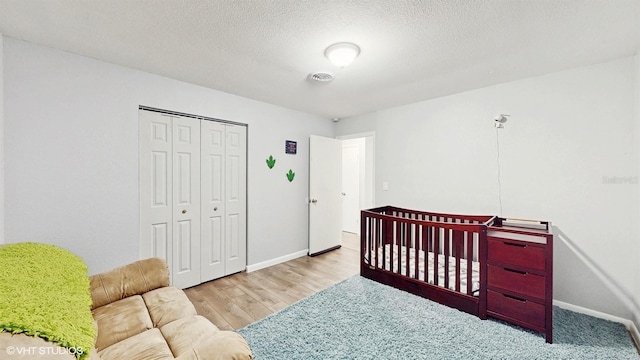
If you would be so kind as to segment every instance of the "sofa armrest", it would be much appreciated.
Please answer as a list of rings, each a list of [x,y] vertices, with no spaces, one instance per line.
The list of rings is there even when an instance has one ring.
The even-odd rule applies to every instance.
[[[90,277],[90,287],[93,304],[91,309],[94,309],[125,298],[130,296],[142,294],[157,288],[168,286],[170,282],[169,275],[169,270],[166,262],[159,258],[148,258],[150,259],[140,260],[130,264],[99,274]]]

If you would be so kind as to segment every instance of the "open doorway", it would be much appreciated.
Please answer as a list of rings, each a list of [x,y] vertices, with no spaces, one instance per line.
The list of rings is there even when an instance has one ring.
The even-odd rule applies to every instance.
[[[343,140],[342,145],[342,176],[343,204],[342,215],[343,231],[356,234],[360,234],[360,210],[373,207],[374,205],[374,144],[375,138],[374,133],[366,133],[340,137]]]

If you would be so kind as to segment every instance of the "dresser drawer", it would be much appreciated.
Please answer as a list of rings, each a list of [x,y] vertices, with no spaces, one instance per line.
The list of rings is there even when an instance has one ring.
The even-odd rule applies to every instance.
[[[487,278],[489,287],[495,287],[533,297],[543,300],[545,297],[545,276],[534,274],[501,267],[489,264]]]
[[[519,242],[505,239],[493,238],[488,239],[488,261],[494,261],[544,271],[545,269],[545,253],[544,248],[537,246],[529,245],[524,242]]]
[[[545,324],[545,306],[528,300],[519,299],[500,293],[489,290],[487,292],[487,310],[540,328],[544,328]]]

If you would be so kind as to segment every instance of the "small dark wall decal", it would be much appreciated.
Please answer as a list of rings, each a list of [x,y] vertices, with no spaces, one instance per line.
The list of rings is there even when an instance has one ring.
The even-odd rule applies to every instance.
[[[294,155],[297,154],[297,141],[287,140],[285,142],[285,153]]]
[[[275,166],[276,160],[276,158],[275,160],[271,154],[268,159],[266,159],[267,166],[271,169]]]
[[[286,174],[287,178],[290,181],[288,182],[292,182],[295,176],[295,173],[290,169],[288,173]]]

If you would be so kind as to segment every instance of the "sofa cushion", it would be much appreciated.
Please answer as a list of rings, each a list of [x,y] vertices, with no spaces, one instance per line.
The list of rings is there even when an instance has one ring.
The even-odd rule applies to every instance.
[[[161,331],[170,348],[176,357],[192,349],[194,345],[206,341],[210,339],[219,332],[218,328],[204,317],[200,316],[190,316],[168,323],[160,328]]]
[[[100,360],[163,360],[173,360],[174,357],[163,337],[159,329],[154,328],[119,342],[99,351]]]
[[[248,360],[253,359],[252,353],[247,343],[243,337],[237,333],[230,331],[219,331],[206,341],[193,345],[193,348],[177,357],[176,360],[200,360],[204,359],[211,360]]]
[[[93,309],[130,296],[139,295],[151,290],[162,287],[169,286],[169,271],[166,262],[158,258],[151,258],[142,260],[99,274],[90,277],[90,284],[91,296],[93,301],[92,308]]]
[[[153,328],[152,322],[144,302],[141,296],[137,295],[120,300],[101,307],[97,308],[92,311],[94,318],[98,325],[99,329],[95,347],[100,351],[111,345]]]
[[[175,320],[183,318],[190,318],[197,314],[193,305],[183,291],[174,287],[164,287],[146,293],[142,295],[152,321],[154,327],[160,327]]]

